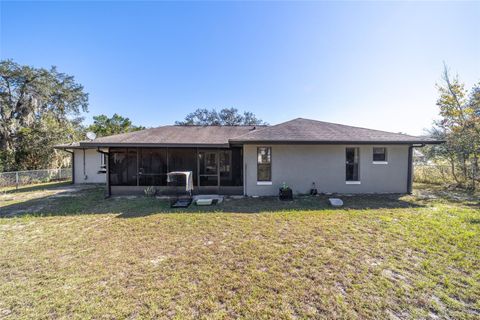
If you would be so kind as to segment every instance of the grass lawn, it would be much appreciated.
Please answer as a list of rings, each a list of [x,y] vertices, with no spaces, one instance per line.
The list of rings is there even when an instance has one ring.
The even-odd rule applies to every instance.
[[[194,206],[183,212],[171,211],[165,201],[152,198],[103,198],[103,189],[97,187],[74,190],[66,184],[5,193],[0,198],[0,255],[0,318],[206,318],[272,318],[279,319],[302,318],[363,318],[396,319],[425,318],[480,319],[480,209],[478,197],[418,184],[413,196],[366,196],[344,197],[345,209],[328,208],[325,197],[305,197],[288,204],[271,198],[229,200],[220,205],[200,209]]]

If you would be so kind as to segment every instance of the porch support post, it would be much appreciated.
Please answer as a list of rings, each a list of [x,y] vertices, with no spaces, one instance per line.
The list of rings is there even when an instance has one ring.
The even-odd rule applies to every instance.
[[[106,153],[106,186],[107,192],[106,197],[110,197],[111,196],[111,192],[110,175],[109,163],[110,161],[110,156],[109,147],[108,149],[108,153]]]

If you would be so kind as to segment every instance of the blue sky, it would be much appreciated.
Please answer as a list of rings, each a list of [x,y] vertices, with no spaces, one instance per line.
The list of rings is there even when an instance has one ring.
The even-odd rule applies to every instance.
[[[151,126],[170,124],[199,107],[213,108],[234,107],[251,111],[272,124],[298,117],[302,117],[398,132],[421,134],[437,115],[435,82],[439,82],[444,60],[469,87],[480,80],[480,2],[387,2],[307,2],[303,3],[237,2],[18,2],[0,1],[0,57],[39,67],[57,66],[59,70],[75,76],[90,95],[89,113],[85,115],[87,124],[93,115],[118,113],[128,117],[136,124]]]

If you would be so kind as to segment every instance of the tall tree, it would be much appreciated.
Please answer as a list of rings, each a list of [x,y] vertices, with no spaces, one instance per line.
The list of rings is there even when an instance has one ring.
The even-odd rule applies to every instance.
[[[110,119],[108,116],[101,114],[103,115],[93,116],[94,123],[87,128],[88,131],[92,131],[98,136],[105,136],[135,131],[141,130],[145,129],[145,127],[133,125],[130,119],[119,115],[115,113]]]
[[[206,126],[204,125],[224,126],[247,125],[266,125],[267,123],[262,120],[257,118],[252,112],[247,112],[239,113],[238,109],[234,108],[227,108],[221,109],[218,113],[215,109],[209,110],[204,108],[200,108],[187,115],[183,121],[176,121],[175,124],[178,125],[199,125]]]
[[[437,85],[440,95],[437,104],[439,106],[441,119],[435,122],[436,127],[435,132],[441,132],[446,140],[446,145],[434,147],[438,154],[445,156],[451,164],[453,171],[457,162],[461,168],[466,179],[468,176],[471,183],[471,187],[475,189],[478,178],[478,158],[480,151],[480,83],[476,84],[469,93],[464,84],[459,80],[458,76],[452,77],[445,65],[441,84]]]
[[[70,158],[65,152],[52,148],[56,145],[66,142],[85,140],[84,127],[81,124],[83,118],[77,118],[67,122],[58,122],[53,113],[48,112],[43,114],[40,120],[34,122],[31,126],[21,128],[18,133],[15,156],[16,162],[15,170],[26,170],[64,167],[70,165]]]
[[[57,125],[65,127],[69,125],[72,117],[77,117],[81,111],[87,111],[88,105],[88,96],[81,85],[77,83],[73,77],[59,71],[54,67],[47,69],[19,65],[11,60],[0,61],[0,170],[15,170],[20,159],[16,159],[21,137],[26,128],[37,127],[47,113]],[[63,140],[69,141],[66,135]]]

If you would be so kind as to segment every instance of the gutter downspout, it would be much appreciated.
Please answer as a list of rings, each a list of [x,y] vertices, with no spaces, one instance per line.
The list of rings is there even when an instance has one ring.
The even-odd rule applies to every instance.
[[[97,148],[97,152],[106,155],[106,191],[105,198],[107,198],[111,197],[111,190],[110,179],[109,160],[109,152],[106,152],[100,150],[100,148]],[[109,151],[109,149],[107,150]]]
[[[413,170],[413,147],[414,149],[413,145],[412,145],[408,147],[408,160],[407,181],[407,194],[412,194]]]

